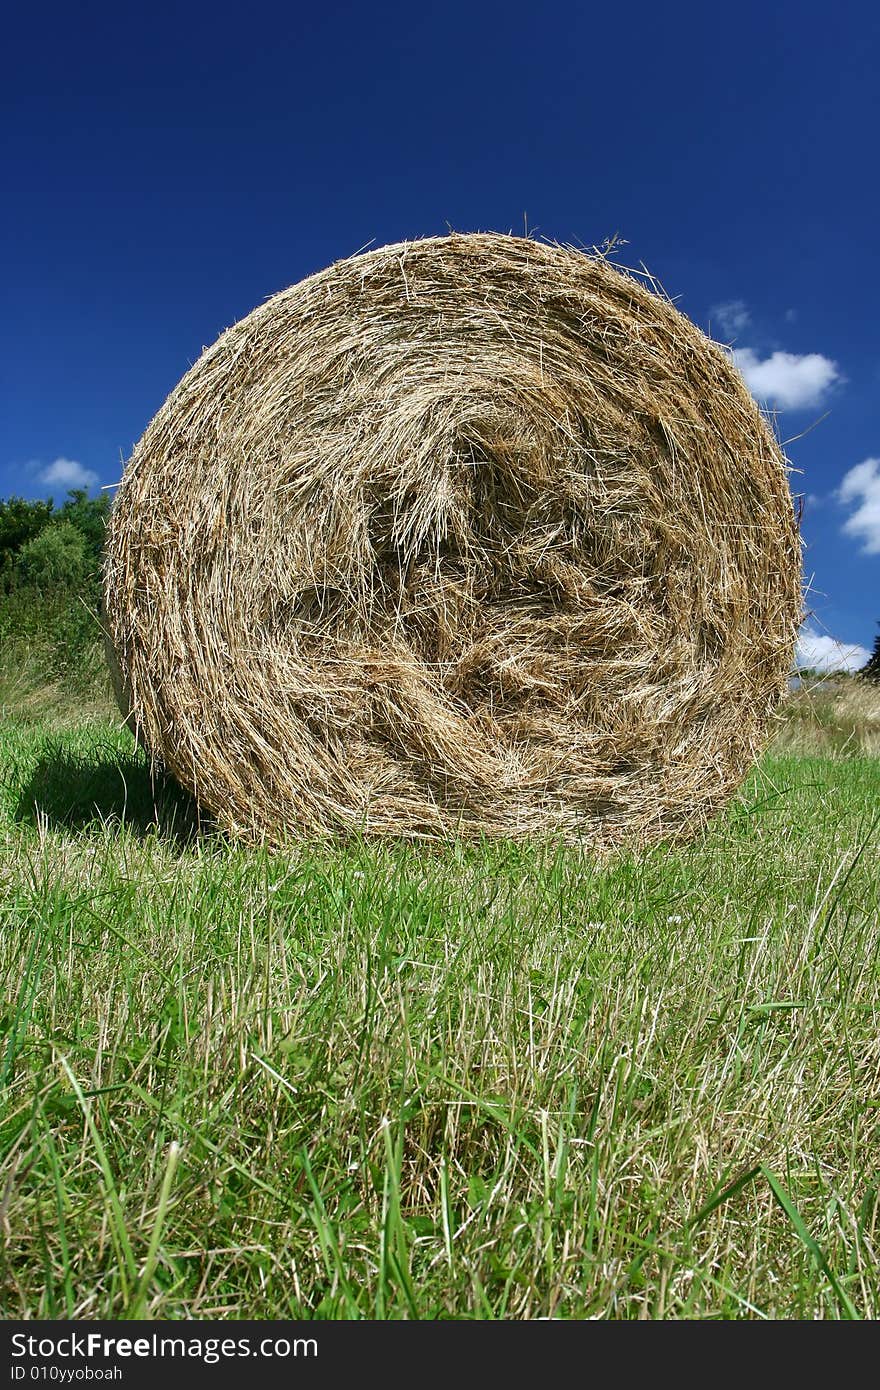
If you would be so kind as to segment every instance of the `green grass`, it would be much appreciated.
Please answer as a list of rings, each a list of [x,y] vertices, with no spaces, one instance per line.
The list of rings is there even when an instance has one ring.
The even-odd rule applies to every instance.
[[[0,724],[0,1310],[5,1317],[876,1318],[880,1313],[880,908],[877,870],[880,761],[869,757],[772,756],[729,810],[697,844],[598,864],[585,854],[551,845],[297,848],[272,856],[225,842],[175,789],[153,785],[127,734],[97,716],[73,724],[35,707]]]

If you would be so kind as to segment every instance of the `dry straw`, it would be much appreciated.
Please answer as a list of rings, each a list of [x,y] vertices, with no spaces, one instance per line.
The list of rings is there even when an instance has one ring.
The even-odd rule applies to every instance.
[[[129,461],[113,510],[106,564],[106,618],[126,713],[150,750],[227,828],[277,844],[292,833],[311,837],[353,832],[398,837],[562,835],[600,848],[692,833],[731,796],[762,746],[786,684],[800,611],[800,548],[783,455],[728,357],[662,297],[600,256],[502,235],[455,235],[386,247],[343,261],[268,300],[206,350],[153,420]]]

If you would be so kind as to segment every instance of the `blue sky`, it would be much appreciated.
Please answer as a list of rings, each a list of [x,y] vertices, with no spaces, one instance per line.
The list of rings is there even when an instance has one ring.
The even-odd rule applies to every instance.
[[[234,6],[189,4],[14,6],[6,17],[3,82],[3,333],[0,348],[0,494],[63,495],[68,483],[110,484],[150,418],[204,345],[268,295],[362,246],[458,229],[536,230],[549,238],[592,245],[616,233],[627,241],[618,259],[647,266],[690,317],[733,346],[751,389],[778,410],[778,431],[788,447],[803,504],[814,655],[828,654],[830,640],[869,649],[880,617],[880,301],[877,272],[880,10],[867,4],[765,3],[539,7],[517,3],[330,5],[319,11],[268,2]]]

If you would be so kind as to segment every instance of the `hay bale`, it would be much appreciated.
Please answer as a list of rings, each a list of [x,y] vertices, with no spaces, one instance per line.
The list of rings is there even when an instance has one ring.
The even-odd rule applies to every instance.
[[[272,298],[222,335],[185,376],[136,446],[115,500],[106,559],[105,612],[126,713],[155,756],[230,830],[263,839],[359,832],[387,836],[516,836],[548,831],[602,846],[687,834],[702,825],[738,786],[764,740],[789,672],[800,609],[800,547],[782,453],[729,359],[666,300],[600,257],[501,235],[456,235],[385,247],[339,263]]]

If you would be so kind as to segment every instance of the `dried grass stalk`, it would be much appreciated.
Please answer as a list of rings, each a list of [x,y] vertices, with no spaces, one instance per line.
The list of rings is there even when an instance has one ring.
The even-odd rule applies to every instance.
[[[596,255],[501,235],[456,235],[385,247],[339,263],[272,298],[221,336],[184,377],[136,446],[115,501],[106,562],[106,616],[126,713],[151,751],[231,830],[278,844],[288,835],[521,836],[548,831],[603,847],[691,833],[725,802],[752,765],[786,685],[801,606],[799,542],[782,452],[728,357],[662,297]]]

